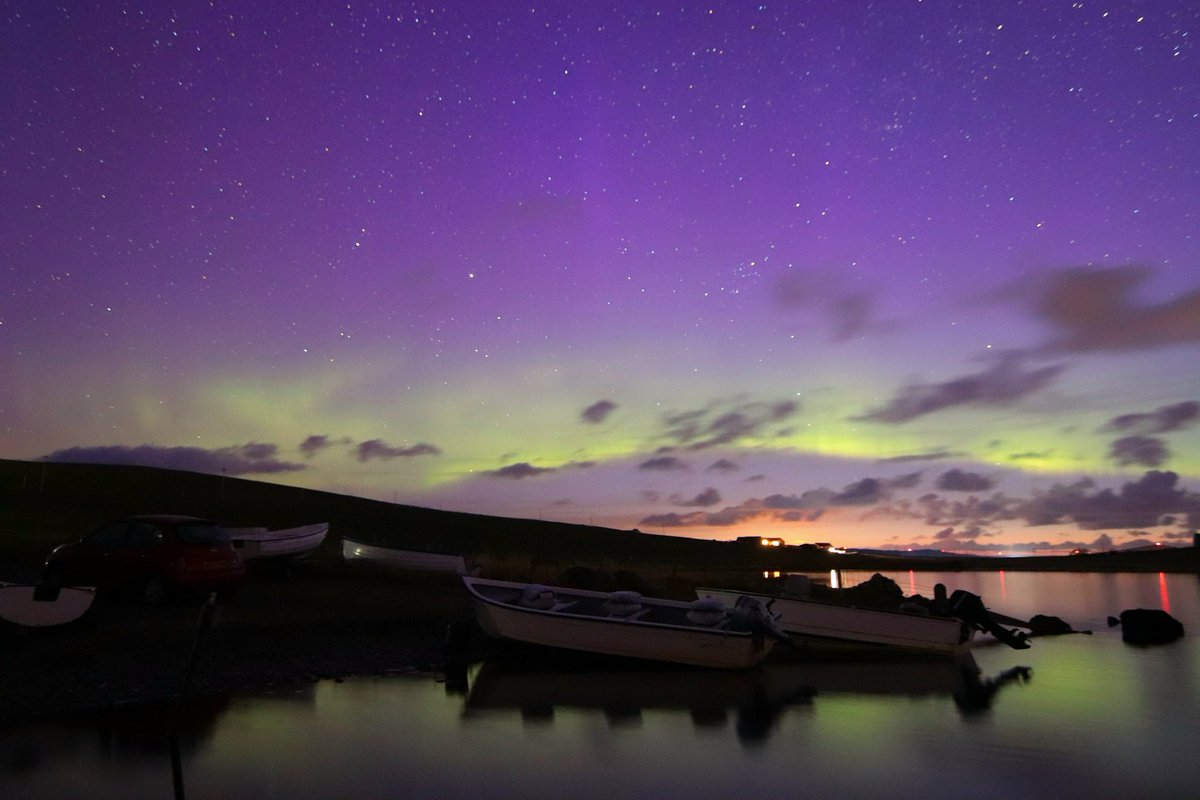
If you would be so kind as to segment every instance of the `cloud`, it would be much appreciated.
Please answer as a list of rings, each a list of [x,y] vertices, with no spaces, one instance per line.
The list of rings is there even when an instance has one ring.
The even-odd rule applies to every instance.
[[[796,402],[788,400],[774,403],[744,402],[733,404],[718,404],[714,407],[671,413],[664,417],[665,428],[661,435],[693,450],[729,444],[741,439],[763,435],[764,428],[790,418],[800,409]]]
[[[1039,460],[1048,458],[1053,454],[1054,450],[1047,450],[1043,451],[1027,451],[1009,454],[1006,458],[1010,461],[1033,460]]]
[[[1009,288],[1007,295],[1031,304],[1033,314],[1055,329],[1055,337],[1042,349],[1054,352],[1118,351],[1153,348],[1172,345],[1200,343],[1200,289],[1179,294],[1170,300],[1159,303],[1139,303],[1134,296],[1153,276],[1153,270],[1145,267],[1126,266],[1104,269],[1085,267],[1065,269],[1046,277],[1023,281]]]
[[[718,490],[712,487],[708,487],[694,497],[688,500],[678,500],[675,504],[683,506],[690,506],[709,507],[714,505],[721,501],[721,496]]]
[[[517,480],[534,477],[557,471],[554,468],[548,468],[536,467],[526,462],[518,462],[495,470],[485,471],[484,474],[496,477]]]
[[[1168,460],[1170,453],[1163,440],[1155,437],[1136,435],[1116,439],[1110,446],[1109,456],[1120,466],[1134,465],[1138,466],[1155,467],[1160,466]]]
[[[59,462],[145,466],[216,474],[221,473],[233,475],[254,474],[270,474],[299,471],[308,468],[303,464],[287,462],[276,458],[277,445],[261,443],[248,444],[214,449],[191,447],[166,447],[147,445],[132,447],[121,446],[75,447],[56,451],[45,457],[52,462]]]
[[[310,435],[299,445],[299,449],[305,457],[311,459],[321,452],[335,445],[345,445],[350,443],[350,439],[346,437],[336,439],[332,439],[325,435]]]
[[[949,408],[964,406],[1004,407],[1013,405],[1049,385],[1066,369],[1062,364],[1022,371],[1018,356],[1006,356],[986,371],[953,379],[942,383],[924,384],[911,384],[903,388],[887,405],[850,419],[857,420],[873,420],[890,423],[903,423],[922,416]]]
[[[911,473],[907,473],[888,480],[889,487],[893,489],[905,489],[914,488],[918,485],[923,474],[921,471]]]
[[[707,467],[707,471],[727,472],[736,471],[740,469],[736,463],[726,458],[721,458],[716,461]]]
[[[980,474],[967,472],[956,468],[943,473],[938,479],[937,488],[947,491],[978,492],[987,491],[995,487],[996,481]]]
[[[846,341],[867,331],[871,322],[874,300],[867,292],[856,292],[840,296],[834,300],[829,310],[833,318],[834,330],[833,341],[838,342]]]
[[[812,273],[790,272],[777,279],[772,288],[772,297],[777,304],[786,310],[791,311],[815,307],[826,312],[832,324],[834,341],[844,342],[873,328],[874,297],[865,291],[849,291],[838,287],[836,279]]]
[[[440,455],[442,451],[434,445],[422,443],[406,447],[394,447],[387,445],[381,438],[360,442],[356,449],[357,458],[361,462],[366,462],[373,459],[389,460],[404,457],[414,457],[426,455]]]
[[[952,451],[941,448],[927,453],[913,454],[891,457],[877,460],[876,463],[884,464],[887,463],[905,463],[923,461],[940,460],[950,458],[964,457],[965,453]]]
[[[1177,488],[1178,476],[1171,472],[1147,471],[1143,477],[1119,488],[1097,491],[1092,479],[1083,479],[1026,497],[1013,497],[997,491],[988,496],[973,494],[962,499],[932,491],[914,499],[894,494],[918,486],[920,472],[889,478],[862,478],[837,491],[822,487],[795,494],[776,494],[752,498],[717,511],[657,514],[643,518],[638,525],[663,528],[722,527],[754,522],[814,522],[833,509],[859,509],[860,518],[883,517],[917,520],[936,529],[931,545],[949,550],[979,551],[1096,549],[1090,542],[1033,542],[1020,545],[976,545],[977,541],[999,535],[1017,520],[1032,526],[1070,524],[1085,530],[1116,530],[1162,526],[1200,527],[1200,495]],[[940,477],[939,486],[944,492],[981,491],[994,487],[996,479],[961,470],[949,470]],[[720,502],[714,489],[686,501],[672,495],[671,501],[681,505],[697,505]]]
[[[1126,483],[1117,491],[1106,489],[1090,495],[1086,492],[1094,485],[1086,478],[1069,485],[1057,485],[1045,492],[1039,493],[1019,506],[1018,513],[1031,525],[1057,524],[1069,520],[1085,529],[1115,529],[1157,526],[1170,514],[1187,514],[1187,525],[1194,527],[1200,524],[1200,496],[1175,488],[1179,477],[1175,472],[1151,470],[1145,473],[1138,481]]]
[[[618,407],[616,403],[606,399],[602,399],[589,406],[580,413],[581,419],[585,422],[593,424],[598,424],[602,422]]]
[[[1161,407],[1153,412],[1125,414],[1115,417],[1099,429],[1100,433],[1123,432],[1144,435],[1152,435],[1187,429],[1200,417],[1200,402],[1192,401],[1186,401]]]
[[[686,464],[676,457],[672,456],[662,456],[650,459],[642,463],[638,467],[639,470],[649,470],[666,471],[687,470],[688,468]]]
[[[665,528],[696,527],[708,524],[706,520],[710,516],[700,511],[687,514],[667,513],[646,516],[638,522],[638,526]]]
[[[557,467],[538,467],[525,462],[520,462],[504,466],[495,470],[488,470],[481,472],[484,476],[518,480],[537,477],[562,471],[568,469],[595,467],[595,462],[587,461],[580,462],[572,461]]]
[[[888,492],[888,488],[885,482],[875,478],[865,478],[846,487],[843,491],[832,496],[829,501],[829,505],[867,505],[876,503],[885,498]]]

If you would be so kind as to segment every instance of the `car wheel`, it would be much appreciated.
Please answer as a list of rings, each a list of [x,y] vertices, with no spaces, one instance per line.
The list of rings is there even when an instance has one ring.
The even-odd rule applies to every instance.
[[[159,606],[165,603],[169,594],[169,586],[163,578],[156,576],[147,580],[143,588],[143,598],[147,604],[154,606]]]

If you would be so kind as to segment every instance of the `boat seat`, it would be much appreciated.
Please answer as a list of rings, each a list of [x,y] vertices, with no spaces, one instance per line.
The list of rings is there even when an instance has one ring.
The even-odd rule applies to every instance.
[[[642,607],[642,596],[636,592],[624,590],[610,593],[605,604],[605,608],[608,616],[622,618],[635,618],[646,610]]]
[[[723,603],[711,597],[705,597],[692,602],[686,616],[689,623],[695,625],[707,627],[723,627],[728,624],[729,616],[726,608]]]
[[[541,584],[529,584],[522,591],[518,602],[522,607],[539,610],[551,610],[558,602],[551,589]]]
[[[570,600],[568,601],[563,601],[557,602],[550,610],[554,612],[564,612],[577,606],[579,601],[577,600]]]

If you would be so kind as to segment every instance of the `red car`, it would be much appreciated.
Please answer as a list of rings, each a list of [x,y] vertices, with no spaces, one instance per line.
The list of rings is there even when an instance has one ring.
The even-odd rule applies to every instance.
[[[175,590],[212,591],[233,588],[244,579],[245,566],[222,526],[216,521],[179,515],[144,515],[125,518],[97,529],[77,543],[58,546],[48,557],[43,571],[43,584],[54,586],[69,585],[138,590],[149,603],[161,603]]]

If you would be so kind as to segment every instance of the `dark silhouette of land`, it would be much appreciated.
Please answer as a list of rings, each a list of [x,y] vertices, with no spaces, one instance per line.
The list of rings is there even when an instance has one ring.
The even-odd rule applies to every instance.
[[[581,564],[612,569],[659,571],[663,569],[716,571],[769,570],[805,571],[845,570],[1008,570],[1193,572],[1200,567],[1196,548],[1164,548],[1152,551],[1091,553],[1067,556],[999,557],[956,555],[925,557],[871,553],[830,553],[814,546],[760,547],[732,541],[703,540],[542,520],[509,518],[430,509],[222,476],[142,467],[0,460],[0,569],[35,569],[54,545],[77,538],[102,523],[128,514],[171,512],[212,518],[232,526],[287,527],[328,520],[332,530],[322,555],[337,558],[340,537],[394,547],[462,554],[469,560],[506,571]]]
[[[323,678],[443,669],[450,632],[474,631],[455,643],[460,655],[480,646],[466,595],[456,575],[390,571],[342,562],[341,537],[393,547],[460,554],[490,576],[553,582],[566,578],[598,582],[593,588],[636,588],[656,595],[689,598],[697,584],[761,589],[764,571],[915,570],[1197,571],[1196,549],[1031,558],[927,557],[831,553],[812,545],[770,547],[727,541],[708,541],[538,520],[503,518],[414,507],[220,476],[139,467],[0,461],[0,582],[34,582],[48,551],[116,518],[139,513],[178,513],[213,518],[231,526],[289,527],[328,520],[331,533],[317,554],[288,568],[252,569],[244,585],[220,607],[219,625],[206,636],[195,674],[192,693],[210,695],[295,685]],[[36,632],[0,625],[0,727],[136,702],[170,702],[181,686],[196,633],[200,597],[151,608],[134,599],[101,596],[81,623]]]

